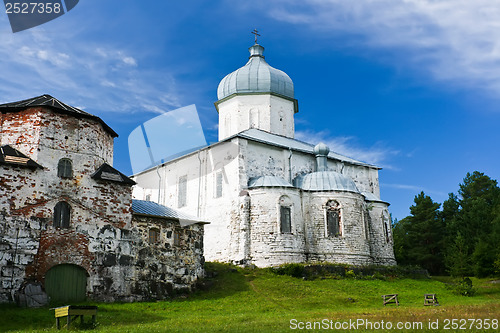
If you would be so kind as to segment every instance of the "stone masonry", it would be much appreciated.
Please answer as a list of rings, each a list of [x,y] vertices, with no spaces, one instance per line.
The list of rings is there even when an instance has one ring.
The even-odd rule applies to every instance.
[[[64,104],[47,94],[30,100],[0,105],[0,302],[13,301],[15,295],[26,284],[32,282],[44,283],[47,272],[58,265],[69,264],[83,268],[87,275],[86,294],[89,299],[108,301],[129,301],[166,298],[177,291],[191,290],[199,277],[203,276],[203,224],[197,223],[182,226],[175,217],[132,212],[132,181],[111,166],[113,158],[113,139],[118,135],[99,118]],[[69,216],[68,225],[60,222],[57,208],[62,202]],[[71,173],[61,177],[61,163],[63,159]],[[151,238],[151,229],[157,234]]]

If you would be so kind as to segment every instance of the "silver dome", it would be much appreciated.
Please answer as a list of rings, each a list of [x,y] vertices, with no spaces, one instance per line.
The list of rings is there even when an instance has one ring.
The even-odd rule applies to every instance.
[[[250,54],[250,58],[246,65],[229,74],[223,78],[218,87],[217,93],[219,101],[220,100],[236,93],[274,93],[285,96],[290,98],[294,98],[294,91],[293,82],[287,74],[280,70],[271,67],[265,60],[263,55],[264,47],[258,44],[256,44],[249,48]]]
[[[320,171],[311,173],[300,175],[295,178],[293,182],[295,187],[300,188],[304,190],[315,191],[347,191],[351,192],[360,193],[352,179],[341,174],[333,171]]]

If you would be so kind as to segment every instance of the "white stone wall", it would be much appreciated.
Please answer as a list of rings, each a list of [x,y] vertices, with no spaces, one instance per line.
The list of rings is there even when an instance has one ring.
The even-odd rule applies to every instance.
[[[149,170],[132,177],[139,184],[134,187],[133,198],[144,200],[148,199],[211,222],[205,228],[205,256],[207,260],[215,260],[228,261],[233,257],[237,256],[239,240],[234,238],[239,238],[239,234],[234,232],[233,222],[238,224],[240,220],[240,180],[239,175],[240,161],[237,143],[238,139],[229,142],[221,143],[167,163],[157,170],[155,169]],[[179,178],[187,175],[187,189],[186,206],[178,207],[178,186]],[[216,197],[216,175],[219,171],[223,174],[222,197]],[[150,188],[159,183],[160,188]]]
[[[375,264],[390,265],[394,265],[396,264],[393,247],[394,246],[392,234],[392,230],[389,212],[388,211],[388,206],[386,203],[378,202],[372,202],[368,204],[368,217],[370,221],[370,243],[371,251],[373,254]]]
[[[269,94],[257,94],[253,95],[237,95],[218,104],[219,118],[219,141],[250,128],[256,128],[268,132],[292,138],[294,137],[294,121],[295,105],[293,101]]]
[[[370,264],[372,260],[369,245],[369,241],[366,236],[366,226],[363,217],[364,199],[362,195],[356,193],[348,192],[335,191],[333,192],[308,192],[304,193],[304,199],[305,221],[308,230],[307,237],[308,250],[309,254],[308,259],[314,262],[335,262],[351,264]],[[334,200],[339,203],[341,226],[341,235],[337,236],[328,236],[326,224],[326,205],[329,200]]]
[[[146,171],[133,178],[139,183],[134,189],[134,197],[141,200],[149,199],[204,219],[212,223],[205,228],[205,259],[245,264],[252,263],[261,266],[277,265],[290,262],[327,261],[361,264],[378,263],[389,264],[394,263],[391,245],[381,244],[381,219],[371,206],[360,193],[342,192],[303,192],[294,188],[271,188],[247,189],[249,178],[270,175],[280,177],[290,182],[298,174],[315,171],[315,157],[311,154],[295,151],[290,155],[290,150],[236,137],[229,142],[223,142],[169,162],[159,168]],[[369,191],[379,197],[378,172],[376,168],[352,165],[329,159],[328,168],[351,177],[361,191]],[[329,198],[337,200],[342,206],[343,235],[337,238],[325,236],[325,205]],[[279,230],[279,213],[277,203],[281,195],[287,195],[293,203],[292,234],[282,234]],[[177,207],[178,197],[178,178],[187,175],[187,203],[185,207]],[[220,198],[214,197],[216,172],[224,173],[223,194]],[[386,204],[379,203],[386,209]],[[154,189],[155,184],[161,184]]]
[[[300,196],[299,190],[292,188],[257,188],[249,191],[251,204],[250,215],[250,258],[249,262],[261,267],[273,266],[285,263],[298,263],[306,261],[306,253],[305,249],[306,245],[304,218],[302,214],[303,209]],[[291,233],[285,233],[281,232],[280,215],[280,199],[284,196],[289,200],[291,211]]]

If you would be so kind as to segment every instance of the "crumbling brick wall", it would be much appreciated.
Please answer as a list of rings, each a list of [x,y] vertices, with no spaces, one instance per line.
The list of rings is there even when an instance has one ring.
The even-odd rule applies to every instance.
[[[92,174],[104,163],[112,164],[113,152],[113,137],[97,120],[75,117],[44,108],[36,107],[21,111],[1,113],[0,126],[1,145],[10,145],[36,161],[44,168],[32,169],[10,164],[0,164],[0,302],[12,301],[15,293],[28,281],[37,281],[43,284],[46,274],[52,267],[62,264],[73,264],[82,267],[88,273],[87,296],[92,299],[104,301],[130,301],[163,298],[177,290],[190,290],[203,272],[203,225],[181,227],[178,221],[151,217],[133,217],[131,206],[131,187],[126,184],[92,178]],[[54,227],[54,207],[62,200],[71,206],[69,228]],[[57,168],[60,158],[69,158],[72,163],[73,175],[68,178],[58,177]],[[162,242],[152,245],[148,243],[148,230],[152,225],[160,231]],[[173,235],[175,231],[179,236],[180,244],[173,246]]]

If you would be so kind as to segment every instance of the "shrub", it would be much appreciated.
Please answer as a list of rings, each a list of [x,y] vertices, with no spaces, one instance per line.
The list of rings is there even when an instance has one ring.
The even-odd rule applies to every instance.
[[[461,295],[463,296],[472,297],[475,293],[475,289],[473,288],[473,284],[470,278],[466,277],[464,277],[454,284],[454,289],[456,293]]]
[[[304,276],[304,266],[300,264],[293,263],[291,264],[285,264],[273,269],[274,272],[279,275],[286,275],[294,277],[299,278]]]
[[[348,278],[356,278],[356,275],[352,269],[351,270],[347,270],[345,274],[345,277]]]

